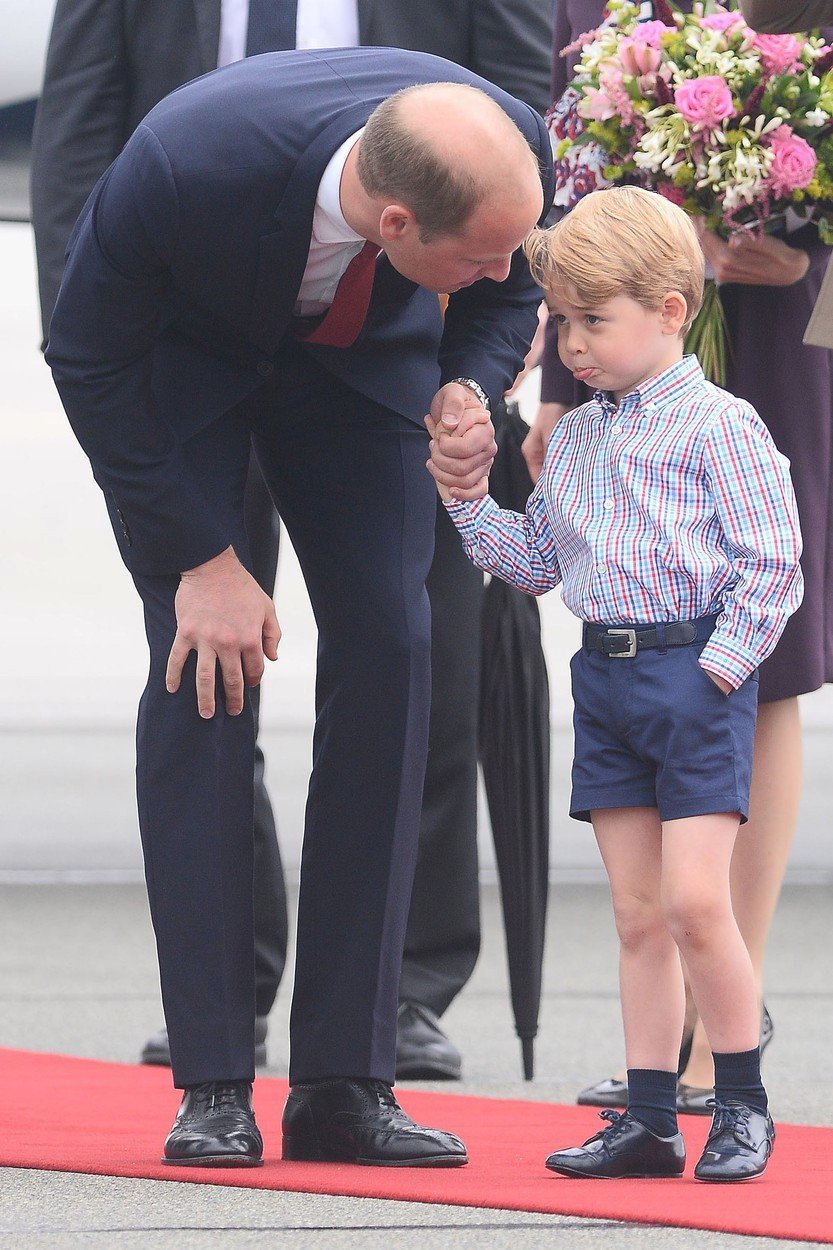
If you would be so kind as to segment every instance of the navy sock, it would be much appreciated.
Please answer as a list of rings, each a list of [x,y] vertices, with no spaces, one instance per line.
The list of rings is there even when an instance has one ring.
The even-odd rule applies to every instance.
[[[715,1073],[715,1098],[721,1101],[734,1100],[745,1104],[765,1115],[768,1109],[767,1096],[760,1076],[760,1047],[745,1052],[721,1053],[713,1053]]]
[[[649,1069],[628,1069],[628,1111],[637,1120],[652,1132],[662,1137],[669,1137],[677,1133],[676,1097],[677,1083],[677,1072]]]

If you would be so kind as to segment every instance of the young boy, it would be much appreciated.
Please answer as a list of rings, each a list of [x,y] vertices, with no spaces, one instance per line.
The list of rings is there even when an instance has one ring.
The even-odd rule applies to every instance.
[[[707,1146],[694,1171],[699,1180],[736,1182],[764,1172],[775,1135],[760,1074],[759,1007],[751,963],[731,909],[728,870],[739,823],[746,820],[757,700],[757,670],[801,600],[800,535],[787,464],[752,407],[705,381],[695,357],[683,357],[684,336],[703,299],[703,260],[692,224],[683,211],[652,192],[625,187],[591,193],[556,226],[531,236],[526,252],[558,326],[559,354],[577,378],[597,388],[594,400],[565,415],[556,426],[525,515],[500,510],[489,496],[470,503],[441,484],[443,460],[454,434],[430,423],[433,474],[470,558],[483,569],[537,595],[563,582],[563,601],[583,622],[583,645],[572,661],[575,742],[570,815],[592,823],[609,878],[620,945],[620,988],[628,1068],[628,1111],[601,1113],[611,1124],[579,1148],[557,1150],[546,1162],[551,1171],[582,1177],[671,1177],[684,1172],[685,1148],[676,1120],[677,1060],[685,1016],[681,954],[715,1059],[715,1108]]]

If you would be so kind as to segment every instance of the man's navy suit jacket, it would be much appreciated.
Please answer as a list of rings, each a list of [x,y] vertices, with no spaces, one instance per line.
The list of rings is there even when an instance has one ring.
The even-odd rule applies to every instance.
[[[230,540],[190,474],[181,444],[235,406],[272,374],[279,341],[288,331],[308,252],[316,196],[322,172],[341,143],[363,125],[377,104],[403,86],[440,80],[474,84],[493,96],[517,124],[540,159],[546,213],[552,200],[552,166],[546,127],[533,110],[462,68],[432,56],[385,48],[265,54],[218,70],[179,88],[153,109],[91,193],[70,241],[66,272],[51,326],[47,356],[66,410],[111,508],[121,520],[120,546],[127,566],[137,574],[169,574],[196,566],[225,549]],[[359,392],[420,424],[439,385],[454,376],[473,376],[496,398],[511,381],[532,337],[540,295],[519,252],[506,283],[482,280],[452,296],[443,325],[436,296],[407,280],[381,257],[366,325],[353,348],[306,347],[321,365]]]

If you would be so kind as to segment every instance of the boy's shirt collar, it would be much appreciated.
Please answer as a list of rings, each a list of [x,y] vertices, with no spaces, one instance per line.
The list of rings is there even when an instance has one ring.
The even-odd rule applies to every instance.
[[[686,355],[682,360],[628,392],[617,406],[611,392],[595,391],[594,398],[607,416],[617,413],[621,416],[626,416],[638,411],[650,411],[655,407],[681,401],[692,389],[703,384],[705,380],[701,367],[695,355]]]

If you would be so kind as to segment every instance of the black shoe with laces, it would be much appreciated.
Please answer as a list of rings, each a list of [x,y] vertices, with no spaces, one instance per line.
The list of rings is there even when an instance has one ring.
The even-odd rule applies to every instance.
[[[712,1123],[703,1153],[694,1170],[694,1175],[697,1180],[720,1182],[731,1182],[751,1179],[760,1175],[764,1172],[771,1154],[775,1137],[775,1130],[771,1117],[735,1100],[720,1101],[712,1099],[713,1112]]]
[[[548,1169],[569,1177],[592,1178],[674,1177],[682,1174],[685,1166],[685,1148],[682,1136],[679,1132],[667,1138],[656,1135],[625,1111],[622,1115],[609,1108],[600,1113],[600,1118],[610,1121],[607,1127],[586,1141],[583,1146],[556,1151],[545,1161]]]
[[[176,1119],[165,1144],[163,1163],[180,1166],[254,1167],[262,1165],[263,1142],[252,1110],[252,1087],[250,1083],[241,1081],[203,1083],[186,1089]]]
[[[399,1006],[397,1018],[396,1080],[459,1080],[461,1076],[462,1060],[459,1050],[441,1029],[437,1016],[424,1005],[410,1001],[403,1001]]]
[[[341,1161],[380,1166],[419,1166],[426,1167],[459,1166],[468,1163],[466,1148],[458,1138],[448,1133],[415,1124],[400,1108],[389,1085],[379,1080],[367,1079],[331,1078],[292,1086],[283,1115],[283,1158],[287,1160]]]

